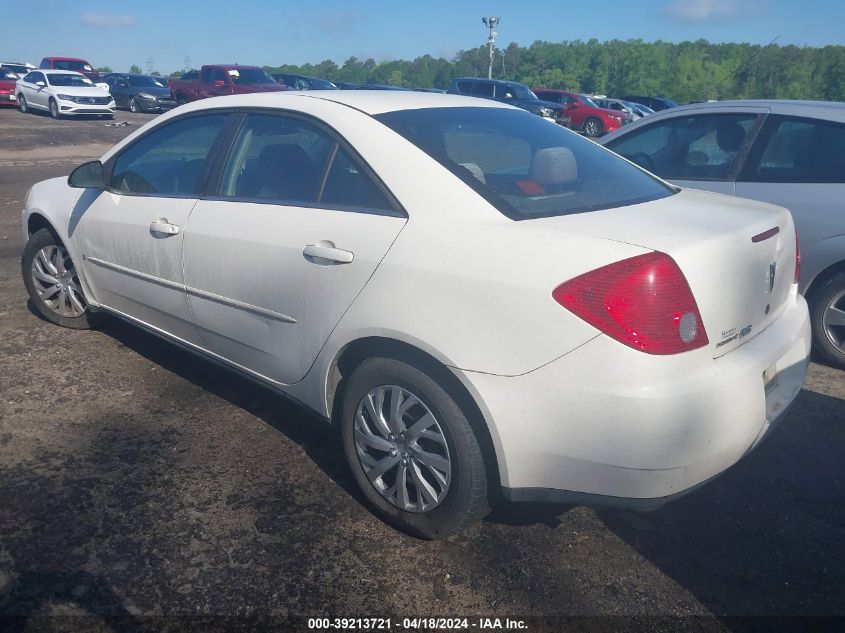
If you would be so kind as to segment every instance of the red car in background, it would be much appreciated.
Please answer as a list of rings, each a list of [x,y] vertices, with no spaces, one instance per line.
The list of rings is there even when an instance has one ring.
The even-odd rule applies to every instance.
[[[89,62],[81,58],[59,57],[46,57],[42,59],[39,69],[49,69],[75,71],[81,73],[87,77],[94,83],[103,83],[102,77]]]
[[[535,88],[531,89],[540,99],[564,105],[564,115],[570,119],[569,128],[582,131],[586,136],[597,137],[620,128],[624,122],[622,113],[612,110],[600,108],[587,97],[576,93],[556,89]]]
[[[5,105],[17,106],[17,102],[15,92],[16,82],[18,78],[17,74],[10,70],[9,69],[0,67],[0,106]]]
[[[173,97],[178,105],[204,98],[226,95],[265,92],[273,92],[286,91],[292,89],[287,86],[280,84],[260,67],[240,65],[203,65],[199,73],[192,71],[185,74],[179,79],[170,79],[169,86]]]

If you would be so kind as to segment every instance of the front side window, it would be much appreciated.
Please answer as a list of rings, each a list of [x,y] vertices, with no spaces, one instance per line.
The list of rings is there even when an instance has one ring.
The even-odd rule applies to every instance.
[[[740,177],[740,181],[753,182],[812,183],[845,183],[845,125],[828,121],[793,117],[772,116],[766,124],[767,132],[762,135],[763,140],[750,156]]]
[[[666,179],[718,181],[725,179],[735,164],[758,115],[757,114],[705,114],[675,117],[651,123],[608,143],[607,147],[644,168]]]
[[[423,150],[470,186],[508,217],[518,219],[557,216],[636,204],[673,195],[674,190],[653,177],[635,168],[589,140],[526,112],[495,108],[433,108],[381,113],[376,118]]]
[[[200,176],[207,158],[230,116],[226,113],[215,113],[179,120],[159,127],[143,137],[121,153],[114,162],[109,182],[109,188],[118,193],[130,194],[176,196],[196,196]]]
[[[494,97],[494,88],[493,84],[489,83],[481,82],[476,82],[473,86],[472,93],[479,96],[486,97]]]

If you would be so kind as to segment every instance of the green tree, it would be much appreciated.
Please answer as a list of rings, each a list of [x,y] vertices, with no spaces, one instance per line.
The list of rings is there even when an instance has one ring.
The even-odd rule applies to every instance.
[[[129,72],[135,74],[142,74],[142,70],[138,65],[134,64],[133,63],[130,67]]]
[[[97,67],[97,72],[101,74],[106,74],[111,73],[114,71],[108,66]]]

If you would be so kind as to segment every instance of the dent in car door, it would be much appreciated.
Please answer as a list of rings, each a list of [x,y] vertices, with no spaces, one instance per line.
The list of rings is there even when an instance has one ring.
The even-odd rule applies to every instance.
[[[200,199],[191,216],[185,238],[184,266],[188,296],[195,322],[209,351],[276,382],[290,385],[304,377],[334,327],[370,278],[406,221],[363,167],[324,130],[295,118],[253,114],[247,116],[222,171],[218,199]]]
[[[90,190],[84,192],[72,215],[68,233],[82,254],[86,278],[98,303],[197,346],[201,341],[192,322],[185,292],[181,261],[185,225],[196,200],[205,162],[231,115],[224,113],[187,117],[156,128],[125,149],[112,163],[108,191]]]

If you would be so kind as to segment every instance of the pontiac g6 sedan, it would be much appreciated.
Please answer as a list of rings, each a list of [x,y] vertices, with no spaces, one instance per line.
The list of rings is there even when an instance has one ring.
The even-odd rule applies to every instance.
[[[592,142],[512,106],[460,96],[408,92],[329,92],[258,94],[204,100],[164,114],[68,177],[34,185],[23,210],[23,276],[34,306],[49,322],[85,329],[110,313],[267,383],[337,427],[353,476],[380,516],[407,531],[429,539],[456,533],[482,517],[498,494],[513,501],[548,500],[649,507],[660,505],[716,476],[754,448],[781,419],[803,384],[810,344],[807,306],[798,292],[797,236],[789,211],[772,205],[673,187]]]

